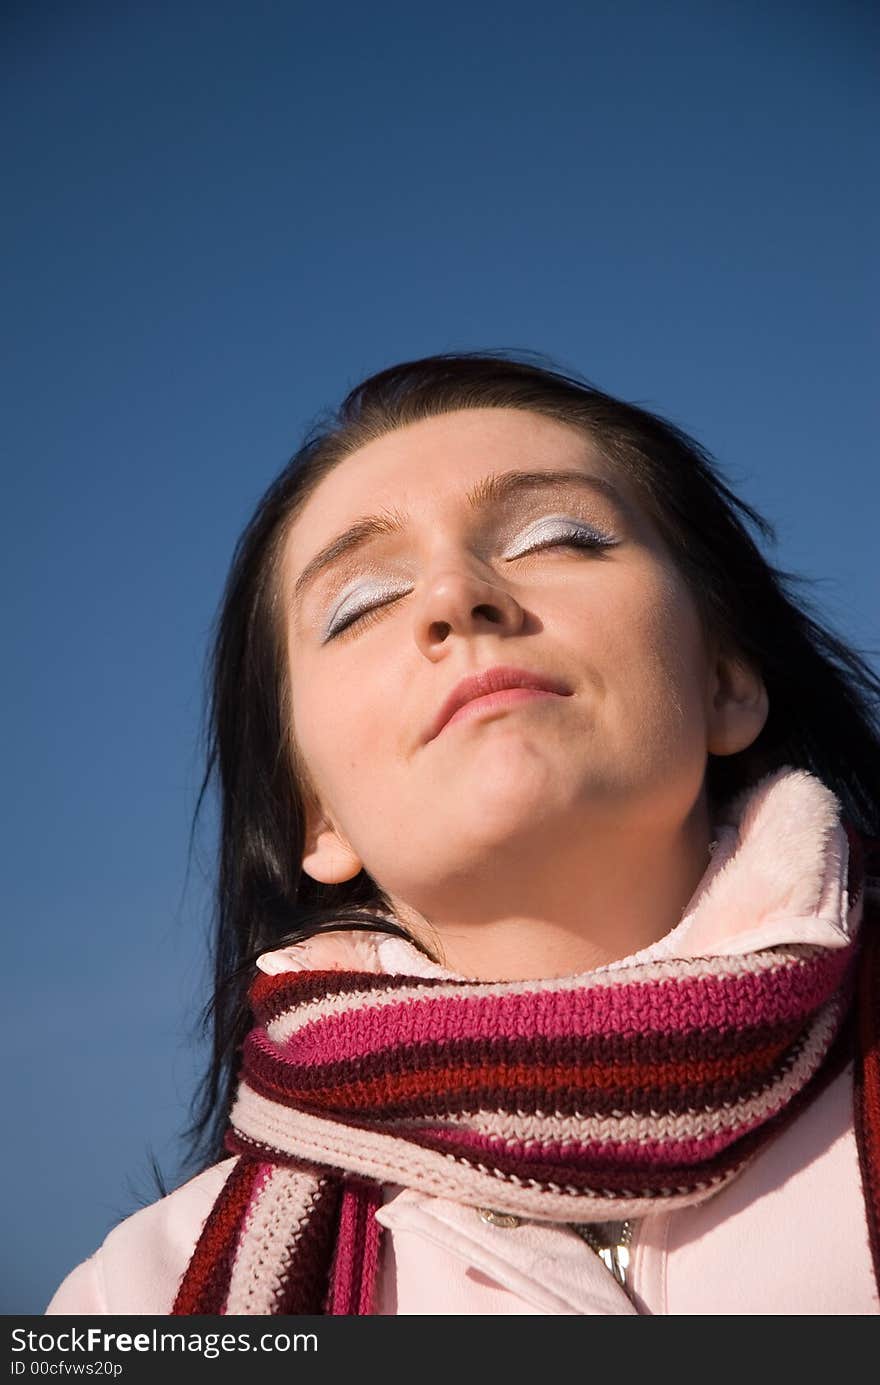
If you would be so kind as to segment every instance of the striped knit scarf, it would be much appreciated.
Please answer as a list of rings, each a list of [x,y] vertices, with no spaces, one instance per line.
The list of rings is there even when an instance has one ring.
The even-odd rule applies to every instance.
[[[559,979],[497,983],[347,971],[309,971],[257,976],[249,991],[255,1024],[244,1045],[241,1078],[225,1145],[238,1156],[201,1232],[172,1309],[173,1314],[367,1314],[372,1310],[381,1229],[374,1215],[386,1182],[549,1223],[618,1220],[693,1204],[715,1194],[839,1072],[856,1047],[856,1131],[874,1263],[880,1265],[880,921],[873,902],[851,942],[839,948],[794,943],[738,955],[646,962]],[[849,900],[859,899],[865,876],[865,841],[846,823],[849,844]]]

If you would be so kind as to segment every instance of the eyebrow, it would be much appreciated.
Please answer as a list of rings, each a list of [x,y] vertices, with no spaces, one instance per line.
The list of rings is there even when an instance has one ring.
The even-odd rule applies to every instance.
[[[483,478],[465,494],[465,503],[470,511],[500,504],[517,494],[574,485],[600,494],[615,505],[626,516],[631,511],[617,488],[610,481],[575,470],[542,470],[538,471],[512,471]],[[295,582],[291,602],[295,606],[300,602],[305,591],[323,572],[344,557],[353,553],[375,538],[401,532],[406,527],[407,519],[396,510],[361,517],[318,551],[308,562]]]

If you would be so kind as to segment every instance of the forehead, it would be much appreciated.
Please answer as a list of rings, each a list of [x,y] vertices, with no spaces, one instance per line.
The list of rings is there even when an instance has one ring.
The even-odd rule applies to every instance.
[[[635,502],[625,478],[604,459],[589,438],[574,426],[519,408],[482,408],[460,410],[411,423],[363,446],[343,460],[320,481],[292,523],[288,537],[288,556],[295,562],[351,520],[387,506],[410,512],[417,521],[420,513],[435,515],[459,507],[468,488],[482,477],[514,469],[534,471],[568,468],[611,480],[635,508]]]

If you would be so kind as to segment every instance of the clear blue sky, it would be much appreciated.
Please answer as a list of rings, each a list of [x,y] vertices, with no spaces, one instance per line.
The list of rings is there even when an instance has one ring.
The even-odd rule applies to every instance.
[[[202,657],[234,543],[257,499],[317,413],[373,369],[442,349],[516,346],[545,352],[608,390],[661,411],[696,434],[717,456],[728,480],[779,527],[778,564],[818,578],[821,609],[857,646],[878,649],[876,339],[878,242],[876,28],[868,3],[601,0],[420,6],[409,3],[36,3],[8,5],[3,23],[5,386],[3,545],[6,662],[4,731],[7,1116],[1,1312],[40,1312],[61,1279],[150,1188],[148,1149],[175,1179],[175,1136],[184,1122],[197,1058],[187,1032],[204,991],[203,940],[209,884],[197,861],[185,887],[187,838],[197,783]],[[202,833],[201,862],[210,867],[210,835]]]

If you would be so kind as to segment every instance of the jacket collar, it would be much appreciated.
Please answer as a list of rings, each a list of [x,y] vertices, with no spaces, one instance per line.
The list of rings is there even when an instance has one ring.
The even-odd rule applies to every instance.
[[[541,1313],[560,1315],[636,1315],[637,1309],[598,1256],[567,1225],[522,1221],[513,1227],[492,1225],[483,1218],[480,1209],[405,1188],[391,1191],[391,1196],[375,1213],[380,1224],[396,1232],[404,1232],[439,1247],[466,1266],[465,1275],[475,1268]],[[429,1312],[430,1286],[418,1286],[419,1257],[409,1261],[410,1249],[406,1263],[396,1265],[397,1292],[418,1293],[408,1312]]]

